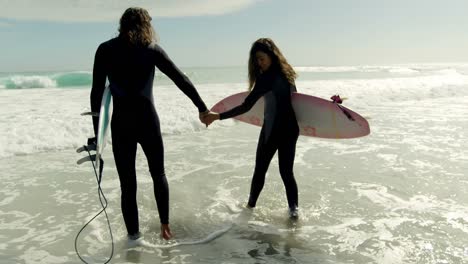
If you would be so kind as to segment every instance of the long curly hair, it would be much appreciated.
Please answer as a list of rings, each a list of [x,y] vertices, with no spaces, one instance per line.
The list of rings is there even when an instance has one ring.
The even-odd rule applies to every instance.
[[[128,43],[135,46],[146,46],[156,41],[156,34],[151,24],[152,19],[147,10],[142,8],[136,7],[129,7],[123,14],[120,20],[119,37]]]
[[[292,66],[288,62],[274,42],[269,38],[260,38],[253,43],[251,48],[250,53],[248,64],[249,90],[252,90],[254,85],[257,78],[261,73],[260,69],[256,61],[256,52],[261,51],[265,53],[270,56],[272,63],[270,67],[278,69],[282,72],[290,84],[294,85],[297,75]]]

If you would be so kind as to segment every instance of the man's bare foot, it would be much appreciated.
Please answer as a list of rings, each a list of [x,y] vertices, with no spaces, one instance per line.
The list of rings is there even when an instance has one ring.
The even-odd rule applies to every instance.
[[[161,227],[161,237],[162,235],[163,239],[168,240],[172,238],[172,234],[170,229],[169,224],[162,224]]]

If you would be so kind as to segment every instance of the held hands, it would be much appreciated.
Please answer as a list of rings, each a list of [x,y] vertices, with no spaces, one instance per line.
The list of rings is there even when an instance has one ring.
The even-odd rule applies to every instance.
[[[215,120],[219,120],[219,118],[220,118],[218,113],[212,112],[208,110],[204,112],[201,112],[199,115],[199,117],[200,121],[206,125],[207,128],[212,122],[214,122]]]
[[[219,120],[220,118],[219,114],[214,112],[210,112],[204,116],[203,123],[205,123],[207,127],[208,126],[213,122],[216,120]]]

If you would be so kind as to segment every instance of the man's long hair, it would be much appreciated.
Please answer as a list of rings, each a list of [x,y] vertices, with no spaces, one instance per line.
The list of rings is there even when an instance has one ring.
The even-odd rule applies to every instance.
[[[151,24],[152,19],[147,10],[142,8],[136,7],[131,7],[126,10],[123,14],[120,20],[119,37],[131,45],[136,46],[147,46],[152,43],[156,41],[156,35],[154,30]]]

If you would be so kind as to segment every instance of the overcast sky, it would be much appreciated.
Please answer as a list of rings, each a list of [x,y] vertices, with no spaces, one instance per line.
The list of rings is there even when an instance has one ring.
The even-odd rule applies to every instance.
[[[119,17],[128,6],[140,6],[148,9],[153,18],[153,24],[159,36],[161,45],[179,66],[245,66],[251,43],[260,37],[271,37],[277,44],[291,63],[296,66],[331,65],[377,65],[414,63],[468,62],[468,1],[462,0],[258,0],[98,0],[0,0],[0,72],[24,71],[91,70],[96,47],[102,42],[116,36]]]

